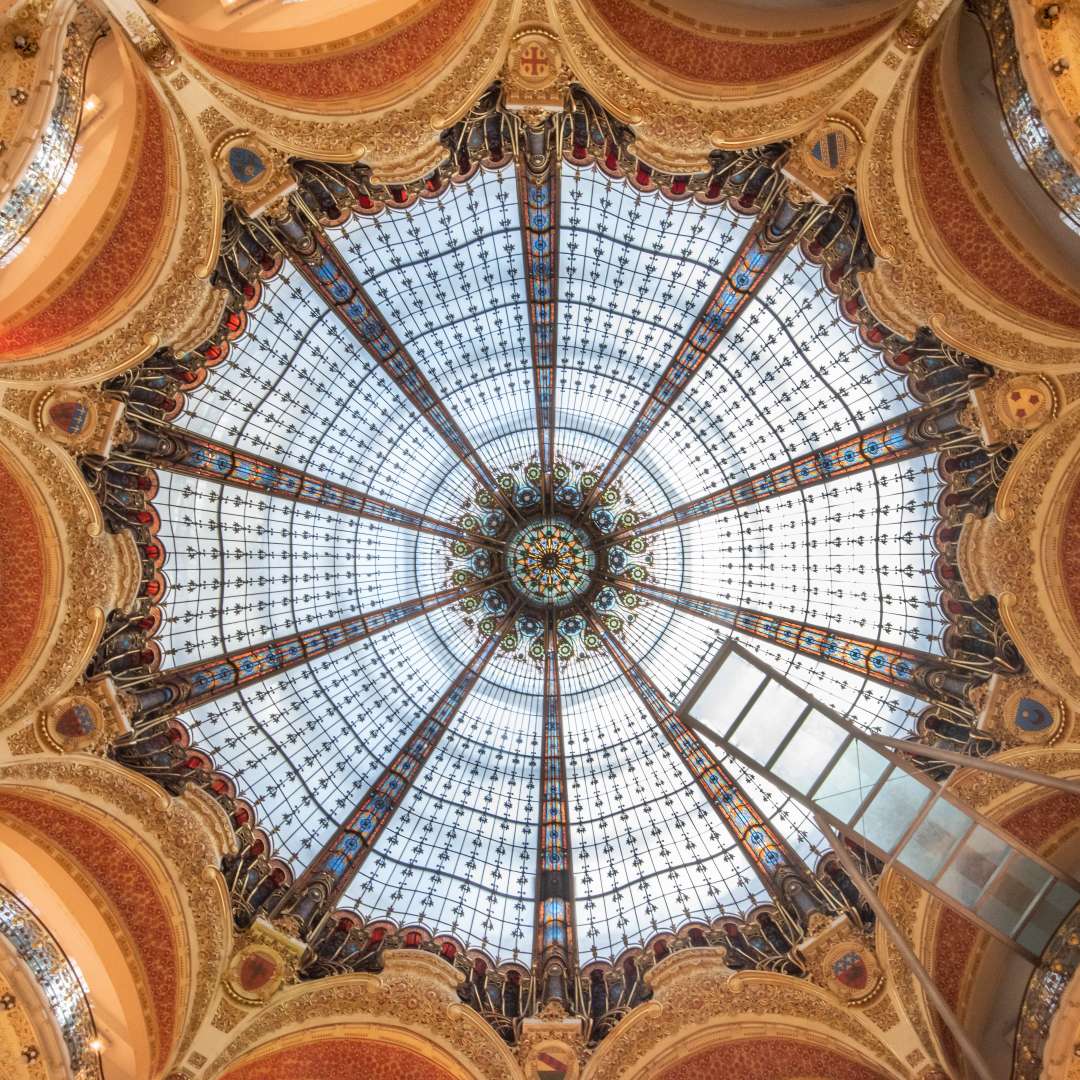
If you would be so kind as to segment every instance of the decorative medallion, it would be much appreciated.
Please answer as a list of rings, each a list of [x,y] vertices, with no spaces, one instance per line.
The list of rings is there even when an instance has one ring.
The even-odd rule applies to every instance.
[[[568,82],[555,35],[545,28],[536,27],[518,32],[512,41],[505,70],[505,104],[508,109],[526,114],[527,122],[541,122],[544,115],[562,108]]]
[[[1010,378],[999,387],[995,396],[995,405],[998,417],[1004,426],[1025,431],[1031,431],[1040,426],[1053,416],[1055,409],[1054,394],[1045,380],[1037,376],[1019,375]]]
[[[558,462],[548,483],[544,483],[536,462],[507,471],[497,477],[498,491],[477,491],[457,524],[476,541],[461,539],[450,544],[451,585],[490,584],[462,600],[461,609],[483,635],[494,633],[499,620],[516,600],[522,606],[512,629],[503,635],[502,648],[542,661],[546,636],[553,630],[560,659],[567,660],[600,647],[596,626],[621,636],[634,621],[640,601],[632,587],[648,578],[652,560],[646,540],[632,534],[640,516],[618,489],[611,488],[596,495],[597,473]]]
[[[98,703],[88,697],[70,696],[62,699],[48,712],[46,720],[46,730],[52,742],[66,751],[85,750],[100,739],[103,727],[103,717]]]
[[[215,161],[227,196],[240,205],[249,214],[256,216],[296,187],[296,180],[283,154],[272,149],[250,132],[234,132],[228,134],[219,142],[215,154]]]
[[[825,985],[847,1004],[860,1003],[869,999],[877,990],[882,977],[881,969],[874,954],[866,943],[859,939],[849,938],[835,944],[824,954],[821,964]]]
[[[582,528],[576,527],[563,517],[544,517],[525,524],[511,536],[507,544],[506,564],[512,589],[527,602],[549,607],[564,607],[589,589],[596,561],[589,538]]]
[[[233,958],[226,977],[228,987],[233,996],[245,1003],[256,1004],[266,1002],[281,985],[285,976],[285,965],[282,957],[268,946],[253,943],[241,949]]]
[[[123,411],[121,402],[92,389],[74,388],[57,388],[46,392],[37,401],[34,417],[38,428],[57,442],[71,449],[107,454],[111,448],[118,423]]]
[[[1027,743],[1045,743],[1051,741],[1057,732],[1061,721],[1061,704],[1040,688],[1017,688],[1007,698],[1003,708],[1004,719],[1012,728],[1011,733],[1015,738]]]
[[[797,142],[795,152],[784,170],[802,186],[828,202],[841,187],[852,183],[861,143],[860,136],[851,124],[835,118],[828,118]]]
[[[1005,442],[1020,443],[1055,416],[1058,410],[1058,397],[1049,380],[1038,375],[1026,374],[1007,375],[1000,373],[974,388],[972,395],[985,440],[988,444]]]
[[[77,684],[70,693],[54,702],[39,718],[37,731],[47,745],[60,752],[96,751],[116,736],[130,728],[128,711],[118,694],[111,678],[98,678],[93,681]]]

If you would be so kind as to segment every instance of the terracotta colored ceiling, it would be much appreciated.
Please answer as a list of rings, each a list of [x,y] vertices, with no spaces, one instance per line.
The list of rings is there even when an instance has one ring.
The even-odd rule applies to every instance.
[[[151,875],[121,838],[97,823],[57,805],[30,797],[6,791],[0,793],[0,816],[12,822],[31,827],[73,860],[100,890],[122,922],[145,974],[145,988],[152,1006],[157,1035],[155,1061],[158,1068],[165,1067],[178,1028],[178,982],[183,969],[172,914]]]
[[[1080,306],[1075,295],[1062,285],[1058,287],[1032,269],[990,223],[970,193],[971,186],[955,157],[953,141],[940,97],[938,70],[940,52],[923,61],[916,90],[913,146],[918,179],[926,211],[942,245],[973,279],[995,296],[1028,315],[1073,330],[1080,328]]]
[[[693,1055],[663,1071],[655,1080],[732,1080],[735,1076],[741,1080],[864,1080],[883,1080],[886,1074],[856,1061],[841,1052],[792,1038],[752,1038],[723,1043]]]
[[[649,12],[634,0],[590,0],[589,6],[605,27],[617,40],[660,68],[679,77],[704,83],[750,85],[776,81],[803,73],[813,68],[838,65],[886,26],[893,16],[880,17],[847,30],[761,41],[750,39],[733,31],[690,29]]]
[[[301,1043],[260,1054],[254,1059],[230,1069],[220,1080],[349,1080],[455,1080],[454,1075],[436,1063],[411,1050],[385,1042],[358,1038],[340,1037]]]
[[[0,362],[39,355],[85,338],[118,313],[134,304],[147,275],[158,272],[165,235],[178,218],[178,202],[175,184],[169,181],[177,172],[177,152],[165,111],[145,76],[138,77],[137,117],[130,158],[117,189],[112,194],[93,239],[55,278],[48,290],[21,310],[6,316],[0,327]]]
[[[260,98],[275,97],[296,107],[375,97],[441,59],[459,43],[463,29],[471,26],[484,7],[480,0],[447,0],[435,5],[420,3],[393,23],[322,46],[269,53],[250,53],[228,48],[213,48],[188,40],[189,51],[209,69]]]
[[[45,602],[48,542],[55,544],[55,537],[47,537],[41,516],[36,512],[24,486],[0,459],[0,519],[4,524],[5,539],[0,548],[0,621],[4,628],[0,641],[0,689],[15,682],[32,660],[37,649],[35,643],[41,634],[47,615]]]

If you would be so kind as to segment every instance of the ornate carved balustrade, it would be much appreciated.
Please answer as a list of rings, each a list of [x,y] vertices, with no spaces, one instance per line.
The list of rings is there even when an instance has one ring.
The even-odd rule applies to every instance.
[[[1080,226],[1080,174],[1055,142],[1042,117],[1042,112],[1025,78],[1013,20],[1008,0],[969,0],[970,5],[982,22],[990,44],[993,72],[999,99],[1009,132],[1017,150],[1033,175],[1062,212]],[[1035,12],[1030,11],[1026,14],[1031,18]]]
[[[0,933],[32,975],[51,1013],[66,1049],[67,1059],[62,1072],[73,1080],[103,1080],[95,1025],[82,979],[54,938],[34,914],[10,891],[0,885]]]
[[[74,4],[57,4],[49,14],[42,37],[57,36],[59,49],[55,80],[47,89],[39,84],[35,94],[47,95],[40,135],[7,149],[9,172],[0,185],[0,256],[6,255],[22,239],[53,197],[71,160],[82,114],[86,68],[95,43],[108,31],[104,15],[81,1]],[[48,42],[45,51],[38,51],[42,62],[47,61]],[[39,42],[31,42],[30,47],[39,48]],[[34,108],[37,102],[30,102],[27,107]]]

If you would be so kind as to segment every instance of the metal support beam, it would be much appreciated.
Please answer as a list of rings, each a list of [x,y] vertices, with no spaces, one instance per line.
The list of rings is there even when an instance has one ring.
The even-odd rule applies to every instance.
[[[361,285],[348,265],[300,200],[293,203],[309,220],[308,226],[295,222],[292,227],[306,238],[309,250],[300,247],[284,224],[281,231],[289,242],[275,241],[329,308],[442,439],[455,456],[467,467],[481,487],[502,498],[496,479],[423,372]],[[504,500],[504,507],[513,517],[517,516],[508,500]]]
[[[517,163],[518,190],[525,275],[525,290],[528,308],[539,461],[542,475],[541,482],[547,505],[551,505],[554,465],[557,353],[557,317],[559,238],[559,160],[554,148],[549,148],[546,165],[542,172],[534,172],[529,166],[527,153]]]
[[[815,815],[816,824],[832,846],[845,872],[873,911],[877,920],[922,988],[927,998],[953,1036],[964,1057],[981,1080],[1000,1080],[991,1070],[984,1057],[937,986],[872,886],[866,881],[843,841],[822,816]]]
[[[460,600],[491,585],[491,579],[444,590],[255,645],[246,649],[156,673],[146,683],[124,687],[136,699],[139,711],[156,719],[214,700],[402,624],[416,617]]]
[[[484,640],[466,665],[428,713],[411,732],[400,749],[282,899],[279,910],[297,919],[306,927],[335,908],[391,818],[400,806],[424,766],[438,746],[464,701],[478,682],[521,606],[517,602],[505,613],[495,631]]]
[[[590,510],[604,490],[609,487],[673,405],[677,402],[701,367],[727,333],[745,307],[786,255],[797,235],[795,227],[787,230],[783,239],[766,241],[770,234],[767,221],[759,220],[747,234],[720,281],[708,298],[608,462],[601,471],[595,486],[579,511],[581,517]]]
[[[924,422],[938,415],[940,410],[932,408],[919,408],[818,449],[794,458],[784,464],[675,507],[633,526],[634,535],[644,535],[724,513],[742,506],[759,503],[772,498],[923,454],[930,450],[933,440],[921,436],[919,429]]]
[[[569,835],[569,816],[557,641],[551,617],[546,635],[544,660],[539,811],[536,875],[536,896],[533,965],[543,1003],[557,998],[566,1005],[575,965],[576,932],[574,916],[574,883]]]
[[[738,782],[680,717],[674,707],[642,670],[619,640],[594,617],[590,616],[591,627],[602,640],[620,671],[631,686],[732,836],[773,895],[779,899],[781,894],[781,881],[785,874],[793,872],[809,881],[812,876],[803,862],[767,823],[765,818],[742,789]]]
[[[646,582],[634,582],[634,591],[640,596],[758,639],[771,642],[795,652],[852,672],[893,689],[901,689],[926,700],[937,700],[926,680],[929,674],[939,675],[945,691],[962,700],[968,673],[954,668],[947,658],[870,639],[836,632],[827,627],[798,622],[764,612],[701,597]]]
[[[360,491],[238,449],[177,427],[163,425],[159,430],[140,431],[135,446],[126,448],[128,454],[141,453],[141,459],[153,467],[200,478],[373,521],[426,533],[452,541],[461,540],[482,546],[501,546],[501,542]]]
[[[991,758],[977,757],[940,748],[927,746],[921,743],[880,735],[867,735],[867,740],[872,744],[936,762],[942,762],[961,768],[971,768],[1023,782],[1058,790],[1080,797],[1080,781],[1059,777],[996,761]]]

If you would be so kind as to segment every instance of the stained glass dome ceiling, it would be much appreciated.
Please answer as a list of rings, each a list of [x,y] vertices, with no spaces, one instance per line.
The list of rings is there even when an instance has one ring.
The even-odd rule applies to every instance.
[[[342,901],[365,915],[453,934],[503,960],[532,954],[545,711],[557,676],[578,951],[583,959],[612,956],[661,929],[746,909],[769,898],[759,874],[647,707],[629,662],[675,707],[732,624],[703,616],[699,599],[898,646],[940,652],[932,534],[939,483],[932,459],[916,456],[702,515],[651,520],[913,409],[901,379],[864,345],[797,244],[759,281],[752,261],[736,269],[737,316],[666,410],[645,428],[635,424],[702,312],[752,235],[754,217],[638,189],[595,168],[563,164],[558,186],[554,414],[547,447],[534,370],[537,265],[546,256],[525,212],[514,167],[483,171],[407,208],[356,218],[326,233],[466,440],[465,452],[356,338],[306,277],[289,265],[267,284],[245,334],[188,400],[177,427],[470,532],[470,541],[230,484],[162,469],[156,496],[169,585],[163,666],[189,664],[464,586],[465,594],[192,709],[187,719],[196,741],[255,805],[281,856],[306,867],[435,707],[452,697],[456,710],[363,861]],[[739,629],[739,639],[842,713],[876,729],[909,731],[922,703],[900,690]],[[827,846],[802,811],[744,769],[727,765],[791,847],[812,865]],[[607,506],[615,523],[605,533],[593,515]],[[492,510],[506,518],[503,532],[483,524]],[[546,641],[562,646],[557,665],[544,658]],[[559,483],[543,479],[545,452]]]

